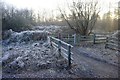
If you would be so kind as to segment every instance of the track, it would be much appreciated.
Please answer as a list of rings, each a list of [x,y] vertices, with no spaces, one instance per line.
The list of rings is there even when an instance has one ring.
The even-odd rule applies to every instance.
[[[81,50],[76,47],[75,46],[72,50],[72,51],[74,54],[73,53],[74,62],[80,67],[84,66],[85,68],[90,70],[91,72],[88,74],[93,74],[94,77],[107,78],[117,78],[118,76],[118,67],[113,65],[100,60],[94,59],[96,58],[89,57],[83,54],[85,53],[81,52],[83,51]],[[90,75],[87,77],[92,77]]]

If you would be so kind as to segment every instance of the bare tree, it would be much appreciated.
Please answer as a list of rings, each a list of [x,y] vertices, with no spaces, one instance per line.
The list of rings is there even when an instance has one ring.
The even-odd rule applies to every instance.
[[[19,10],[11,6],[9,6],[5,4],[5,5],[2,6],[2,30],[5,31],[3,30],[13,29],[15,31],[19,31],[23,30],[28,29],[32,26],[34,26],[36,24],[35,19],[35,15],[33,11],[31,10],[23,9]]]
[[[67,16],[67,13],[59,8],[59,12],[60,11],[62,16],[65,20],[71,29],[72,29],[78,34],[85,35],[89,35],[91,33],[94,26],[97,20],[99,12],[100,12],[100,8],[98,6],[98,2],[92,2],[94,1],[87,2],[83,2],[79,0],[77,1],[79,2],[74,2],[73,0],[72,5],[73,6],[69,6],[69,5],[68,3],[68,7],[71,13],[71,15]]]

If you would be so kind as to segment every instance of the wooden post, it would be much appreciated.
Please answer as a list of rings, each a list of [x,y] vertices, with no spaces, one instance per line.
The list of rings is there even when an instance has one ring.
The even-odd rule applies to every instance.
[[[50,45],[52,48],[52,40],[51,36],[49,37]]]
[[[61,39],[61,33],[58,33],[58,39]]]
[[[74,46],[76,43],[76,34],[74,34]]]
[[[94,32],[93,37],[93,44],[95,44],[95,42],[96,34]]]
[[[72,46],[68,45],[68,67],[71,68],[71,47]]]
[[[107,36],[106,39],[105,50],[107,48],[108,38]]]
[[[80,43],[81,39],[81,35],[78,35],[77,38],[79,39],[77,39]]]
[[[68,33],[68,44],[70,41],[70,37]]]
[[[50,43],[50,36],[48,36],[47,39],[48,43]]]
[[[61,41],[59,39],[58,44],[58,48],[59,58],[61,54]]]

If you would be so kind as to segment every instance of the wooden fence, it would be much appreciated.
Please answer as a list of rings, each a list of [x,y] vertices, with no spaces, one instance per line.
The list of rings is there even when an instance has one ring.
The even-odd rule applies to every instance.
[[[94,34],[94,38],[92,39],[94,39],[93,43],[97,43],[106,42],[107,35],[98,34]]]
[[[105,48],[113,49],[116,50],[120,51],[119,43],[120,45],[120,43],[118,38],[114,37],[107,37]]]
[[[77,35],[75,34],[71,35],[67,34],[69,35],[61,35],[61,38],[60,39],[70,44],[75,45],[76,45],[83,41],[93,42],[95,45],[95,43],[106,42],[106,39],[107,35],[102,35],[104,34],[100,35],[102,34],[91,34],[88,36]],[[56,38],[58,38],[57,36]]]
[[[50,42],[53,47],[58,48],[58,52],[60,56],[61,54],[67,61],[68,59],[68,66],[70,69],[71,65],[71,60],[73,60],[72,56],[70,55],[74,53],[71,52],[71,49],[73,46],[57,38],[53,37],[50,36]]]

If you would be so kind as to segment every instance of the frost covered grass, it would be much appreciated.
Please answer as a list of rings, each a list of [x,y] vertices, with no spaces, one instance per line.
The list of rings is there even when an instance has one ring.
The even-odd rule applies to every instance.
[[[34,43],[23,45],[21,45],[17,46],[19,45],[14,46],[16,45],[11,45],[6,48],[7,49],[3,49],[3,53],[4,53],[2,58],[3,68],[3,72],[5,69],[5,72],[11,73],[20,69],[26,69],[24,68],[29,69],[30,67],[32,71],[33,70],[37,68],[38,68],[38,67],[41,63],[42,65],[40,66],[47,65],[47,62],[49,61],[50,64],[50,62],[48,59],[47,61],[47,57],[51,57],[52,55],[51,51],[49,51],[51,50],[43,46],[38,42],[39,43]],[[52,59],[50,59],[51,60],[52,62]],[[4,48],[4,46],[2,47]]]
[[[59,30],[61,29],[59,28],[65,27],[67,26],[59,26],[51,25],[49,26],[33,26],[32,30],[38,30],[47,31],[51,33],[53,33]]]
[[[111,64],[114,65],[118,66],[119,64],[118,59],[119,51],[109,49],[105,49],[105,44],[103,43],[93,44],[89,42],[85,42],[87,43],[83,42],[83,44],[81,41],[80,45],[81,46],[77,48],[85,54],[83,55],[86,55],[90,57],[92,57],[98,60],[106,62]]]
[[[78,76],[73,74],[77,68],[75,69],[67,70],[67,61],[61,56],[60,58],[57,52],[57,49],[50,47],[50,45],[46,42],[36,41],[36,42],[22,45],[24,44],[15,45],[15,42],[14,44],[10,44],[7,46],[3,46],[3,54],[1,59],[3,64],[2,69],[3,67],[3,78],[10,78],[19,76],[21,79],[21,77],[24,78],[28,77],[29,78],[54,78],[59,77],[57,78],[66,77],[76,77]],[[81,76],[81,75],[82,74],[78,75]],[[77,74],[79,74],[78,72]]]
[[[46,32],[38,31],[24,31],[19,33],[12,31],[10,31],[9,35],[10,35],[8,39],[4,40],[3,39],[2,45],[3,43],[2,50],[2,56],[0,60],[2,63],[3,78],[4,77],[12,78],[10,77],[16,74],[21,74],[25,75],[23,74],[31,72],[33,73],[36,72],[40,72],[40,74],[43,74],[47,71],[51,73],[48,74],[54,73],[52,72],[58,73],[65,68],[67,62],[66,61],[63,57],[59,57],[56,49],[51,48],[50,44],[47,41],[47,36]],[[27,40],[27,38],[30,38],[30,40]],[[12,75],[8,77],[7,75]],[[43,71],[44,69],[45,71]],[[42,70],[42,73],[41,72]],[[64,73],[63,74],[64,76]]]
[[[115,31],[117,32],[113,32],[115,33],[110,36],[118,38],[120,37],[120,30]]]
[[[25,43],[30,42],[33,41],[31,42],[38,41],[46,41],[47,40],[48,32],[41,31],[35,30],[37,31],[25,31],[19,32],[15,32],[11,30],[8,30],[5,34],[5,35],[7,38],[6,37],[3,43],[9,44],[12,43]]]
[[[40,64],[47,65],[47,63],[45,63],[45,60],[50,61],[45,58],[49,56],[53,56],[52,55],[49,44],[45,42],[47,42],[47,34],[48,36],[47,32],[39,31],[28,31],[18,32],[20,33],[16,32],[15,32],[11,30],[9,30],[8,33],[5,34],[10,36],[5,40],[3,40],[2,45],[3,43],[2,52],[3,53],[2,56],[1,60],[2,62],[3,72],[12,73],[16,72],[17,70],[17,72],[22,69],[27,69],[31,67],[34,69],[33,66],[37,68]]]
[[[87,64],[87,66],[82,64],[80,64],[80,61],[79,56],[76,55],[74,59],[77,59],[78,63],[74,66],[70,69],[67,69],[67,61],[61,56],[60,58],[58,55],[57,49],[51,47],[47,40],[47,36],[48,36],[47,32],[39,31],[30,31],[16,32],[12,31],[8,34],[10,34],[9,38],[6,39],[1,42],[3,44],[2,49],[2,58],[0,58],[0,62],[4,65],[2,65],[3,70],[3,78],[12,78],[10,77],[24,78],[28,77],[29,78],[66,78],[73,77],[71,78],[89,77],[94,77],[96,73],[93,74],[93,73],[89,66],[92,64]],[[80,43],[80,47],[77,47],[80,53],[81,53],[85,51],[84,55],[85,54],[99,59],[106,60],[106,61],[116,65],[118,62],[117,63],[118,58],[117,57],[118,53],[115,51],[107,49],[105,49],[103,44],[92,44],[85,42],[82,43]],[[81,63],[85,63],[83,60]],[[85,57],[85,59],[87,58],[89,57]],[[94,64],[96,64],[95,62]]]

